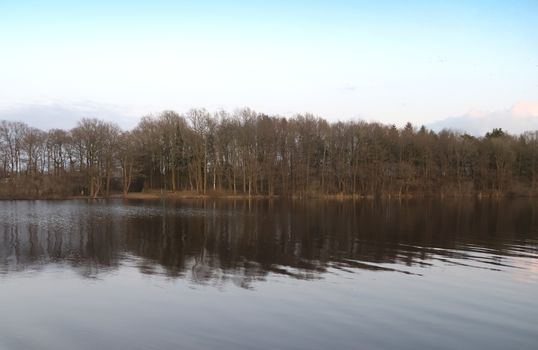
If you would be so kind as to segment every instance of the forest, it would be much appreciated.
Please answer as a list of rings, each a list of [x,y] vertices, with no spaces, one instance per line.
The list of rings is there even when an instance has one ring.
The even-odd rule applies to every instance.
[[[196,196],[266,196],[321,197],[325,196],[374,197],[430,195],[441,196],[501,196],[516,195],[529,196],[538,194],[538,131],[531,131],[518,135],[511,135],[498,128],[480,137],[451,130],[436,132],[407,123],[404,128],[360,121],[332,122],[307,114],[289,118],[259,114],[249,109],[211,113],[203,109],[193,109],[183,115],[170,111],[142,118],[134,129],[127,131],[113,123],[95,119],[83,119],[71,130],[52,129],[45,132],[21,122],[0,121],[0,198],[64,198],[79,196],[94,198],[138,192],[181,193]]]

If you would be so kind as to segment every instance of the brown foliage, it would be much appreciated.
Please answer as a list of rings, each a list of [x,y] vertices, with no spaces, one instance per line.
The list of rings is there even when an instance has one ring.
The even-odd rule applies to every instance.
[[[402,129],[377,123],[351,122],[331,123],[311,115],[298,115],[292,118],[272,117],[244,109],[231,114],[221,111],[212,115],[204,110],[191,110],[185,116],[168,110],[155,117],[144,117],[133,131],[123,131],[114,124],[94,119],[83,119],[72,131],[52,130],[44,132],[21,123],[0,121],[0,198],[34,198],[82,195],[94,197],[109,196],[111,192],[152,191],[194,193],[200,195],[212,195],[223,193],[227,195],[340,196],[401,196],[422,194],[457,195],[481,194],[486,195],[535,194],[538,183],[538,134],[529,132],[515,137],[497,129],[481,138],[446,130],[436,133],[425,128],[416,129],[409,123]]]

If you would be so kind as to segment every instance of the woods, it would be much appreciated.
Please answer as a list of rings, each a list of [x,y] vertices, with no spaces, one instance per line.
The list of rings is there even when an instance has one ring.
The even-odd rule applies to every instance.
[[[95,119],[83,119],[71,130],[40,130],[20,122],[0,121],[0,198],[61,198],[73,196],[107,197],[114,193],[145,192],[155,190],[165,192],[188,192],[195,195],[290,196],[326,196],[333,195],[356,196],[461,195],[533,195],[538,193],[538,132],[527,132],[521,135],[510,135],[497,128],[480,138],[447,129],[437,133],[423,127],[417,128],[409,123],[404,127],[354,121],[332,123],[308,114],[287,118],[262,114],[246,109],[230,113],[222,111],[213,114],[201,109],[194,109],[183,115],[169,110],[153,117],[143,117],[133,130],[125,131],[113,123]]]

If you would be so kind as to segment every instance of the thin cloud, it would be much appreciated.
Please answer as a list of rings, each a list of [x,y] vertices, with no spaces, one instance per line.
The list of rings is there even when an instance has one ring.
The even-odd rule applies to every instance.
[[[342,90],[350,92],[353,92],[357,90],[357,86],[353,85],[347,85],[343,87]]]
[[[488,112],[482,111],[471,111],[463,115],[451,117],[434,122],[428,125],[432,129],[438,131],[444,129],[450,129],[457,130],[478,136],[483,135],[494,128],[501,128],[513,134],[520,134],[526,131],[531,131],[538,130],[538,102],[530,101],[522,101],[505,110]]]
[[[20,121],[43,130],[48,130],[56,128],[67,129],[75,127],[78,121],[84,118],[96,118],[116,123],[121,127],[125,129],[131,129],[136,123],[139,118],[117,106],[96,103],[91,101],[82,101],[74,103],[61,103],[52,101],[50,102],[23,104],[19,104],[9,107],[0,108],[0,120]]]

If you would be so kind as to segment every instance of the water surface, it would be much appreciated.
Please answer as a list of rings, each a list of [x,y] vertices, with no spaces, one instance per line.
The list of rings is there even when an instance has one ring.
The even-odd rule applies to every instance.
[[[0,209],[0,349],[277,349],[535,349],[538,339],[538,201],[524,199],[496,201],[417,200],[413,201],[228,201],[224,200],[186,201],[1,201]]]

